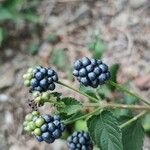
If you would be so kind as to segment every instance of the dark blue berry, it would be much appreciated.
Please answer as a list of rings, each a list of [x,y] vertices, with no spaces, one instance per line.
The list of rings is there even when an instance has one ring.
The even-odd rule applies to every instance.
[[[55,130],[55,126],[54,123],[48,123],[48,129],[51,133],[52,132]]]
[[[42,74],[44,73],[38,72],[35,74],[35,78],[38,80],[39,80],[43,79],[44,75]]]
[[[107,72],[106,74],[106,78],[109,79],[110,77],[110,72]]]
[[[51,136],[49,132],[46,132],[42,133],[42,137],[46,142],[50,137],[51,139]]]
[[[49,90],[53,91],[55,88],[55,84],[53,83],[51,83],[48,87]]]
[[[45,122],[49,123],[49,122],[53,121],[53,117],[49,115],[45,114],[41,116],[44,118]]]
[[[87,72],[92,72],[94,69],[95,68],[91,65],[88,65],[86,68]]]
[[[94,73],[97,75],[100,75],[102,71],[99,67],[95,67],[94,69]]]
[[[86,142],[84,137],[83,136],[79,138],[79,143],[81,144],[85,144]]]
[[[56,120],[53,121],[53,122],[55,126],[59,128],[60,126],[60,121]]]
[[[49,77],[51,77],[55,74],[54,70],[50,69],[48,69],[47,73]]]
[[[87,67],[85,66],[87,66],[92,62],[88,59],[90,58],[84,57],[81,59],[83,66]]]
[[[89,79],[92,81],[94,81],[96,78],[96,74],[94,72],[90,72],[88,75]]]
[[[108,70],[108,66],[106,64],[103,64],[99,65],[99,66],[103,73],[106,73]]]
[[[79,71],[78,70],[74,70],[73,73],[74,76],[79,76]]]
[[[41,73],[46,74],[47,73],[47,69],[45,68],[41,68],[40,71]]]
[[[51,77],[48,78],[48,82],[49,84],[53,83],[53,78]]]
[[[42,125],[40,129],[41,129],[42,132],[46,132],[48,129],[48,124],[46,123]]]
[[[59,76],[55,75],[53,76],[52,77],[53,81],[57,82],[58,81],[58,77]]]
[[[58,129],[56,129],[52,134],[52,136],[56,139],[60,137],[61,135],[61,131]]]
[[[92,65],[95,66],[97,65],[97,63],[96,59],[90,59]]]
[[[41,87],[46,89],[48,85],[48,81],[46,79],[42,79],[40,82],[40,85]]]
[[[54,120],[56,120],[60,121],[60,119],[61,119],[59,115],[55,115],[53,116]]]
[[[74,64],[74,66],[76,70],[80,70],[82,66],[82,62],[79,60],[77,60]]]
[[[46,143],[50,144],[54,142],[56,140],[52,137],[50,137],[50,138],[45,140]]]
[[[42,136],[36,136],[36,138],[38,142],[42,142],[43,140]]]
[[[38,86],[39,87],[35,87],[34,90],[41,92],[42,91],[42,87]]]
[[[38,86],[38,82],[34,77],[33,80],[32,78],[30,82],[31,86],[36,87]]]
[[[69,146],[70,150],[75,150],[76,147],[74,143],[70,143]]]
[[[81,79],[80,77],[80,82],[84,85],[86,86],[89,85],[89,82],[87,78],[86,77],[82,77]]]
[[[38,72],[40,71],[36,68],[35,69],[34,68],[32,72],[33,74],[34,75]]]
[[[99,82],[101,82],[105,81],[107,77],[106,78],[106,74],[102,73],[99,77],[98,76]]]
[[[65,128],[64,123],[63,125],[61,122],[60,129],[62,132],[66,129]]]
[[[83,68],[79,70],[79,76],[83,77],[87,75],[87,70],[84,68]]]

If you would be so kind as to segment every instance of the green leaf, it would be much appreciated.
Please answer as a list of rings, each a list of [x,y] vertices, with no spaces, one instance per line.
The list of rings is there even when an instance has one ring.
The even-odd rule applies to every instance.
[[[62,98],[60,101],[64,103],[66,105],[63,107],[58,108],[59,111],[63,113],[65,113],[69,115],[73,114],[79,111],[80,109],[81,111],[82,106],[80,102],[73,98],[69,97],[64,97],[66,98]]]
[[[1,45],[1,44],[4,39],[4,29],[0,27],[0,47]]]
[[[88,121],[87,123],[88,129],[93,140],[98,147],[102,150],[123,150],[122,140],[122,136],[121,129],[120,130],[119,125],[116,119],[112,114],[111,112],[107,111],[103,111],[101,114],[92,116]]]
[[[142,150],[144,137],[144,130],[141,124],[141,120],[136,120],[138,121],[135,121],[131,124],[125,128],[122,129],[123,137],[123,149],[126,150]]]
[[[2,7],[0,7],[0,21],[3,21],[9,19],[13,19],[13,16],[10,11]]]
[[[117,82],[117,75],[119,68],[119,64],[114,64],[110,67],[109,71],[110,69],[111,79],[113,82]],[[112,90],[116,89],[115,88],[114,86],[108,85],[108,87]]]
[[[149,134],[150,134],[150,113],[146,114],[148,115],[145,115],[144,119],[142,121],[143,126],[145,131]]]
[[[27,48],[27,51],[32,55],[36,54],[38,51],[39,44],[36,42],[33,42],[29,43],[29,44]]]
[[[98,59],[102,57],[103,54],[106,47],[104,43],[98,38],[94,39],[90,44],[89,42],[89,48],[92,53],[92,54],[94,58],[98,58]]]
[[[63,69],[66,68],[67,62],[66,64],[66,59],[64,49],[54,49],[52,55],[51,59],[52,63],[58,67],[59,69]]]

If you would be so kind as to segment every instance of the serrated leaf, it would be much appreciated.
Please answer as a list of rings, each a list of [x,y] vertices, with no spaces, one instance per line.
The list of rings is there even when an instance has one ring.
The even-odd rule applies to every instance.
[[[89,43],[89,48],[92,53],[93,57],[98,59],[102,57],[103,54],[106,47],[105,45],[100,39],[96,37],[94,40]]]
[[[122,129],[123,139],[123,149],[126,150],[142,150],[144,137],[144,130],[141,124],[141,120],[136,120],[138,121],[135,121],[131,124],[125,128]]]
[[[87,122],[88,129],[93,140],[98,147],[102,150],[123,150],[122,140],[122,136],[121,129],[120,130],[119,125],[116,119],[112,114],[111,112],[107,111],[103,111],[101,114],[92,116]]]
[[[58,108],[60,112],[65,113],[68,115],[74,114],[75,113],[79,111],[80,109],[81,111],[82,106],[80,102],[73,98],[69,97],[64,97],[66,98],[62,98],[61,101],[62,102],[65,104],[65,107],[62,107]]]
[[[109,68],[111,76],[111,80],[114,82],[117,82],[117,75],[119,68],[119,64],[112,64],[114,65],[110,66],[110,70]],[[115,88],[114,86],[108,85],[108,87],[112,90],[116,89]]]

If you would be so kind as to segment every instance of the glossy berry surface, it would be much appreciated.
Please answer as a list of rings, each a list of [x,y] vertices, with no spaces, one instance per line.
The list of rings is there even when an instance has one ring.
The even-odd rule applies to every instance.
[[[61,119],[59,115],[56,115],[52,116],[47,114],[39,115],[39,113],[35,111],[33,111],[33,112],[26,115],[25,120],[23,126],[24,124],[24,130],[28,132],[33,134],[38,142],[40,142],[44,141],[49,144],[54,142],[57,139],[61,137],[62,133],[65,129],[65,125],[61,122]]]
[[[68,137],[67,141],[69,150],[92,150],[93,148],[93,144],[90,137],[88,132],[83,131],[81,132],[75,131],[72,135]]]
[[[44,67],[40,66],[36,66],[38,67],[28,69],[27,73],[23,76],[24,80],[24,83],[25,85],[30,87],[30,91],[33,92],[31,91],[36,91],[43,92],[48,90],[53,91],[55,88],[55,82],[59,81],[58,80],[58,76],[56,72],[51,68]]]
[[[79,82],[85,86],[92,86],[90,87],[96,88],[110,78],[110,73],[108,69],[108,66],[105,64],[100,60],[91,58],[92,59],[85,57],[84,57],[80,59],[75,62],[74,65],[73,75],[76,77]]]

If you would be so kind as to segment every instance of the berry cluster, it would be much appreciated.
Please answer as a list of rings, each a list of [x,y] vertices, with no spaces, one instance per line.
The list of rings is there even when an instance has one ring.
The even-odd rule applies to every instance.
[[[33,69],[34,68],[29,68],[26,74],[24,74],[23,78],[25,79],[24,84],[27,86],[29,86],[31,91],[37,91],[41,92],[49,90],[51,90],[51,91],[55,89],[55,84],[53,83],[58,81],[58,76],[57,74],[53,69],[40,66],[38,66]]]
[[[68,144],[69,150],[92,150],[93,146],[93,144],[89,135],[89,133],[84,131],[80,132],[75,131],[71,136],[69,136],[67,140]]]
[[[77,77],[77,80],[81,83],[86,86],[90,86],[97,89],[98,85],[102,84],[107,80],[110,78],[110,73],[108,69],[108,66],[105,64],[100,60],[94,59],[90,59],[86,57],[84,57],[78,60],[74,63],[74,68],[73,75]]]
[[[55,140],[56,139],[60,138],[65,128],[64,124],[61,122],[60,117],[59,115],[50,116],[50,115],[45,114],[41,116],[37,111],[33,111],[33,112],[26,115],[25,120],[23,126],[24,124],[24,130],[30,132],[28,133],[32,133],[39,142],[45,141],[47,143],[53,143]]]

